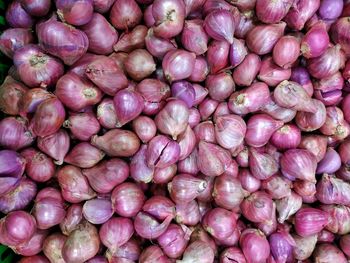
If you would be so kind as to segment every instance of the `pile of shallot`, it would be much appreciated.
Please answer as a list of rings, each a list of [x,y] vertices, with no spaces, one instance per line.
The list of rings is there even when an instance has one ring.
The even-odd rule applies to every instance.
[[[24,0],[13,0],[8,3],[6,18],[9,27],[0,35],[0,51],[14,62],[0,88],[0,108],[3,113],[0,128],[0,243],[12,248],[21,263],[275,263],[347,263],[350,257],[350,1],[340,0]]]

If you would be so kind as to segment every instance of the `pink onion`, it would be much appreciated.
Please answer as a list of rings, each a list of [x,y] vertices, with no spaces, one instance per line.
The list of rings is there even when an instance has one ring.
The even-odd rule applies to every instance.
[[[340,249],[335,246],[331,244],[321,244],[316,247],[316,248],[313,255],[315,262],[326,262],[330,260],[333,261],[333,260],[340,263],[346,263],[347,261],[346,257],[345,256]]]
[[[121,216],[128,217],[132,217],[136,215],[140,211],[142,206],[145,201],[145,197],[141,189],[137,185],[133,183],[126,182],[121,184],[114,188],[111,198],[112,202],[112,206],[114,211]]]
[[[63,235],[60,233],[53,233],[45,239],[43,246],[43,251],[45,255],[50,261],[51,262],[59,263],[63,263],[66,261],[63,259],[62,252],[62,248],[67,238],[67,237]]]
[[[268,178],[275,174],[278,171],[279,167],[278,163],[276,161],[272,156],[267,153],[260,153],[257,149],[253,148],[250,148],[249,153],[249,163],[250,169],[254,177],[260,180],[263,180]]]
[[[195,62],[195,54],[184,50],[179,49],[177,50],[171,50],[165,54],[162,62],[162,66],[164,73],[165,78],[170,82],[187,78],[191,76]],[[173,1],[180,1],[178,0],[170,0]]]
[[[319,209],[311,208],[302,208],[296,213],[295,220],[295,229],[298,235],[304,237],[319,233],[324,227],[328,222],[328,218],[329,218],[328,214]]]
[[[195,99],[195,91],[192,84],[186,81],[178,81],[173,83],[172,84],[171,88],[172,94],[172,96],[177,98],[185,102],[189,108],[192,107]]]
[[[209,263],[213,262],[214,258],[214,252],[208,243],[201,241],[198,240],[193,242],[188,246],[184,252],[182,260],[178,262],[185,263],[196,262]]]
[[[247,35],[246,42],[249,49],[255,53],[259,55],[264,55],[272,51],[273,48],[279,39],[283,35],[286,25],[284,22],[280,22],[276,24],[259,25],[253,28]]]
[[[58,171],[57,176],[58,182],[61,188],[62,195],[65,200],[71,203],[78,203],[82,201],[91,199],[95,196],[95,192],[91,189],[86,178],[83,175],[80,169],[71,165],[64,166]]]
[[[175,41],[158,37],[154,34],[154,32],[153,28],[149,28],[147,34],[145,38],[145,44],[147,49],[149,53],[158,58],[162,59],[167,52],[171,50],[175,50],[177,47],[177,45]]]
[[[132,31],[121,34],[118,41],[113,47],[114,51],[117,52],[121,51],[124,52],[129,52],[135,49],[139,48],[143,48],[145,45],[145,38],[147,34],[148,29],[146,26],[142,25],[137,25]]]
[[[39,17],[41,16],[45,16],[50,10],[51,5],[51,1],[49,0],[22,0],[20,1],[22,6],[26,11],[29,14],[33,16],[37,16]]]
[[[14,189],[6,194],[5,194],[0,197],[0,211],[5,214],[16,210],[20,210],[26,208],[29,203],[33,200],[37,192],[37,187],[35,183],[29,179],[25,178],[22,178]]]
[[[28,176],[32,179],[37,182],[43,182],[47,181],[53,177],[55,172],[55,166],[51,158],[50,158],[43,153],[32,148],[27,148],[21,152],[21,154],[26,160],[26,172]]]
[[[152,6],[152,14],[154,18],[155,22],[154,31],[155,35],[164,38],[168,39],[174,37],[179,34],[182,30],[184,26],[185,12],[185,5],[183,1],[177,0],[154,0]]]
[[[8,5],[5,16],[7,21],[11,27],[18,28],[28,28],[32,27],[34,23],[34,19],[30,16],[22,6],[20,2],[21,1],[13,1]]]
[[[132,236],[134,232],[134,228],[131,220],[126,218],[121,218],[115,217],[110,219],[102,225],[99,231],[99,235],[102,243],[113,253],[115,253],[121,245],[125,244]]]
[[[208,50],[206,56],[208,65],[212,74],[217,73],[227,67],[229,60],[230,45],[227,41],[223,40],[222,41],[214,40],[209,44]]]
[[[83,213],[82,215],[83,210],[82,206],[79,204],[73,204],[68,207],[65,218],[60,222],[60,228],[63,234],[64,234],[68,236],[72,231],[76,229],[79,224],[82,221],[83,217]]]
[[[61,165],[63,162],[65,157],[69,150],[70,144],[69,136],[67,132],[65,130],[61,129],[55,133],[51,135],[40,138],[40,136],[37,141],[37,145],[40,150],[45,153],[49,156],[54,159],[56,164]]]
[[[148,214],[143,212],[139,212],[136,216],[134,220],[134,227],[137,234],[143,238],[152,239],[158,238],[160,236],[165,232],[169,225],[172,220],[173,216],[169,216],[164,219],[161,223],[156,220],[155,218]]]
[[[233,38],[235,26],[235,23],[233,15],[231,12],[221,9],[223,10],[216,10],[208,14],[205,19],[204,24],[204,28],[208,35],[216,40],[222,41],[225,40],[229,42],[231,45],[233,42]]]
[[[15,118],[13,117],[8,117],[0,121],[0,145],[9,149],[16,150],[23,148],[32,144],[35,137],[29,130],[25,119],[20,117]]]
[[[100,150],[90,144],[91,143],[84,142],[78,144],[65,156],[64,160],[65,162],[76,166],[82,168],[90,168],[96,165],[103,158],[105,154]]]
[[[254,263],[263,262],[268,258],[270,251],[270,247],[268,242],[264,234],[259,230],[251,228],[248,228],[242,232],[239,243],[242,249],[244,255],[248,262]]]
[[[320,5],[320,0],[298,0],[300,1],[294,3],[291,7],[287,15],[286,15],[284,19],[290,28],[297,30],[301,30],[304,26],[307,21],[315,14],[318,9]]]
[[[91,19],[93,14],[93,4],[92,0],[80,0],[76,1],[66,0],[56,0],[57,13],[61,20],[72,25],[79,26],[87,24]]]
[[[282,19],[288,12],[293,3],[293,0],[281,0],[275,1],[259,0],[261,1],[257,1],[256,8],[256,14],[259,20],[265,23],[276,23],[282,20]]]
[[[48,234],[48,232],[44,230],[39,230],[38,228],[32,237],[32,238],[23,243],[20,244],[13,248],[16,253],[25,256],[33,256],[40,253],[41,252],[43,247],[43,243],[46,238]]]
[[[72,110],[77,111],[81,110],[87,106],[94,105],[98,103],[102,99],[102,94],[101,90],[96,87],[89,81],[81,77],[74,73],[67,73],[60,78],[57,83],[55,93],[65,106]]]
[[[301,133],[300,129],[296,126],[292,124],[286,124],[276,131],[273,134],[270,140],[272,144],[276,146],[278,149],[282,150],[296,148],[300,144],[301,140]]]
[[[203,22],[204,21],[196,19],[198,20],[186,20],[184,24],[184,26],[181,37],[181,42],[183,45],[186,50],[193,52],[197,55],[201,55],[203,54],[207,51],[208,37],[203,27]]]
[[[62,248],[62,253],[63,259],[67,262],[84,262],[91,258],[92,258],[96,255],[98,251],[100,246],[100,242],[98,234],[96,227],[91,224],[87,222],[82,222],[84,223],[79,224],[75,230],[68,236]],[[82,240],[84,241],[82,245]]]
[[[206,88],[208,89],[210,97],[215,100],[219,101],[223,101],[229,97],[231,93],[235,90],[235,85],[231,75],[224,73],[219,73],[215,75],[211,75],[207,76],[206,83]]]
[[[23,104],[22,99],[25,94],[26,94],[28,89],[22,83],[18,82],[8,75],[0,87],[0,107],[1,111],[7,114],[14,115],[15,115],[19,114],[20,108]]]
[[[272,215],[273,204],[272,200],[270,196],[264,192],[260,191],[257,191],[249,196],[245,199],[243,201],[240,206],[241,206],[242,214],[249,220],[253,222],[260,223],[266,221],[270,219]]]
[[[257,75],[260,69],[261,65],[261,60],[259,56],[253,53],[249,53],[245,58],[240,65],[237,66],[233,72],[233,78],[234,80],[237,85],[246,86],[250,86]]]
[[[110,20],[113,26],[120,30],[131,29],[133,28],[140,23],[140,21],[142,18],[142,13],[140,8],[137,3],[133,0],[116,0],[114,4],[111,9],[110,18]]]
[[[187,246],[187,245],[189,241],[189,237],[190,233],[186,233],[183,228],[185,228],[184,226],[180,226],[175,224],[170,224],[166,231],[161,235],[157,238],[157,240],[164,253],[171,258],[177,258],[182,255]]]
[[[247,51],[244,40],[234,38],[233,41],[233,42],[230,46],[230,51],[229,55],[230,63],[232,67],[236,67],[240,64],[242,63],[248,52]]]
[[[348,33],[349,23],[348,19],[345,18],[347,17],[344,17],[340,18],[334,22],[331,28],[330,35],[334,43],[340,44],[343,50],[348,57],[350,51],[350,47],[348,41],[349,37],[350,37]]]
[[[11,29],[7,29],[1,34],[0,39],[0,51],[7,56],[11,58],[13,58],[15,51],[23,47],[24,46],[33,42],[33,36],[30,30],[29,29],[21,28],[9,28]]]
[[[324,158],[318,163],[317,170],[316,172],[319,174],[326,173],[330,174],[334,173],[340,168],[341,164],[341,160],[339,154],[332,148],[328,148]]]
[[[100,130],[100,125],[98,121],[94,115],[90,113],[80,113],[76,114],[71,114],[68,119],[64,122],[63,126],[66,128],[69,128],[75,138],[79,139],[81,141],[87,141]]]
[[[293,247],[296,245],[295,242],[288,232],[287,233],[280,231],[282,232],[277,232],[270,235],[269,240],[271,252],[272,255],[277,262],[289,261],[293,259]]]
[[[301,51],[304,57],[309,58],[315,58],[323,54],[326,50],[329,44],[329,36],[328,36],[325,23],[321,22],[319,22],[314,25],[311,28],[306,34],[303,38],[301,44]]]
[[[75,63],[81,56],[85,54],[88,48],[89,41],[85,33],[79,30],[60,22],[56,21],[55,15],[48,20],[37,24],[37,32],[39,43],[43,49],[52,55],[56,56],[61,59],[67,65],[71,65]]]
[[[98,135],[93,136],[91,140],[91,144],[104,151],[107,155],[115,157],[129,157],[135,154],[138,150],[140,146],[140,142],[137,136],[133,132],[125,130],[113,129],[107,132],[101,136],[96,136]]]

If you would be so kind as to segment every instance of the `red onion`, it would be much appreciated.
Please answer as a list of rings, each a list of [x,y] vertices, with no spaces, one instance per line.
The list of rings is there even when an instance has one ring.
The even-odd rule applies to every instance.
[[[142,206],[145,201],[145,197],[141,189],[137,185],[133,183],[126,182],[121,184],[114,188],[111,198],[112,202],[112,206],[114,211],[121,216],[128,217],[132,217],[136,215],[140,211]]]
[[[169,216],[174,216],[175,214],[175,205],[171,200],[166,197],[160,196],[153,196],[145,202],[142,208],[142,210],[155,217],[160,220],[164,220],[165,219]]]
[[[100,245],[100,241],[96,227],[91,224],[87,222],[82,222],[84,223],[79,224],[75,230],[68,236],[62,248],[62,253],[63,259],[67,262],[84,262],[94,257],[98,253]],[[83,244],[81,243],[83,239]]]
[[[181,43],[183,44],[184,48],[191,52],[193,52],[197,55],[201,55],[205,53],[207,51],[208,37],[203,27],[203,21],[198,19],[193,19],[195,20],[186,20],[184,24],[184,26],[181,37]]]
[[[259,230],[251,228],[248,228],[242,232],[239,242],[245,257],[247,260],[247,262],[255,263],[262,262],[266,261],[269,255],[270,251],[270,247],[268,242],[264,234]]]
[[[1,243],[8,246],[15,246],[27,241],[32,238],[36,230],[36,222],[33,216],[28,213],[24,211],[14,211],[9,213],[6,217],[2,218],[2,239]]]
[[[83,218],[83,213],[82,215],[83,210],[82,206],[79,204],[73,204],[68,207],[65,218],[60,222],[60,228],[63,234],[67,235],[67,236],[74,230],[75,230],[78,225],[82,220]]]
[[[176,205],[176,222],[180,224],[184,224],[188,226],[193,226],[197,225],[200,221],[201,217],[197,201],[194,200],[189,203],[181,203]]]
[[[346,257],[345,256],[340,249],[335,246],[331,244],[318,244],[314,252],[313,257],[315,261],[313,262],[322,262],[333,261],[341,263],[346,263],[347,261]]]
[[[249,49],[255,53],[259,55],[264,55],[272,51],[273,48],[279,39],[283,34],[287,23],[280,22],[276,24],[259,25],[253,28],[247,35],[246,42]]]
[[[7,56],[11,58],[13,58],[15,51],[23,47],[24,46],[33,42],[33,37],[32,33],[29,29],[21,28],[9,28],[11,29],[7,29],[1,34],[0,39],[0,51]]]
[[[195,99],[195,91],[192,84],[186,81],[177,81],[179,82],[174,82],[171,87],[172,95],[172,96],[177,98],[185,102],[189,108],[192,107]]]
[[[233,38],[235,26],[235,23],[234,18],[232,13],[227,10],[221,9],[220,11],[219,9],[209,13],[206,17],[204,21],[204,28],[208,35],[216,40],[221,41],[225,40],[229,42],[231,45],[233,42]]]
[[[107,262],[107,258],[109,260],[111,260],[110,256],[119,258],[122,261],[115,261],[117,262],[124,262],[123,259],[127,263],[130,261],[135,261],[139,259],[141,252],[140,243],[137,239],[131,238],[130,240],[123,245],[118,248],[116,252],[112,255],[111,254],[109,250],[106,253],[106,258],[103,259]],[[114,261],[110,261],[113,262],[115,262]]]
[[[247,51],[244,40],[234,38],[233,41],[233,42],[230,46],[230,51],[229,55],[230,63],[232,67],[236,67],[240,64],[242,63],[248,52]]]
[[[100,238],[102,243],[113,253],[115,253],[121,245],[125,244],[132,236],[134,232],[134,228],[131,220],[126,218],[119,218],[115,217],[110,219],[105,223],[101,226],[99,233]]]
[[[8,75],[0,87],[0,108],[4,113],[12,115],[18,115],[19,113],[19,107],[23,104],[22,100],[23,96],[27,93],[27,89],[22,83],[18,82]]]
[[[242,188],[250,193],[252,193],[256,191],[260,188],[261,184],[260,180],[256,179],[249,171],[248,169],[240,169],[239,174],[238,176],[242,186]]]
[[[181,226],[174,224],[170,224],[166,231],[160,236],[157,239],[158,242],[160,246],[163,250],[166,255],[171,258],[177,258],[181,256],[186,248],[189,240],[189,234],[185,232]]]
[[[2,195],[0,198],[0,211],[5,214],[16,210],[20,210],[26,208],[29,203],[33,200],[37,192],[37,188],[36,184],[32,181],[26,178],[22,178],[14,189],[6,194]]]
[[[256,178],[260,180],[264,180],[270,177],[276,173],[278,171],[279,167],[278,163],[276,161],[272,156],[267,153],[260,153],[257,149],[253,148],[250,148],[249,153],[249,164],[252,175]]]
[[[91,143],[84,142],[78,144],[65,156],[64,160],[65,162],[76,166],[82,168],[90,168],[96,165],[103,158],[105,154],[100,150],[90,144]]]
[[[160,59],[162,59],[167,52],[171,50],[176,50],[177,46],[176,42],[173,40],[165,39],[155,36],[154,31],[151,27],[147,33],[146,37],[145,38],[145,44],[147,49],[149,53],[156,57]]]
[[[320,101],[318,100],[312,99],[311,104],[312,102],[313,106],[318,110],[315,113],[300,111],[297,114],[295,119],[296,123],[301,130],[304,131],[313,131],[318,129],[322,127],[324,124],[326,120],[326,108],[324,104]]]
[[[61,168],[57,173],[58,182],[61,188],[62,195],[65,200],[71,203],[78,203],[82,201],[90,199],[94,197],[95,193],[90,187],[87,180],[83,175],[80,169],[71,165],[66,165]]]
[[[65,106],[72,110],[77,111],[81,110],[87,106],[94,105],[100,101],[102,97],[102,92],[95,86],[89,81],[81,77],[74,73],[67,73],[60,78],[57,83],[55,93]]]
[[[350,51],[350,47],[348,41],[350,36],[348,34],[349,22],[347,18],[346,17],[342,17],[335,21],[332,26],[330,31],[331,37],[334,42],[335,43],[340,44],[343,50],[348,57]]]
[[[64,128],[69,128],[75,138],[79,139],[81,141],[87,141],[100,130],[100,125],[98,121],[94,115],[90,113],[80,113],[76,114],[71,114],[67,120],[63,123]]]
[[[292,67],[292,72],[290,80],[298,83],[303,87],[309,96],[312,96],[314,91],[313,89],[313,85],[311,81],[310,76],[306,68],[302,67],[294,67],[293,69]]]
[[[65,261],[62,256],[62,248],[67,238],[67,237],[59,233],[54,233],[47,237],[44,242],[43,247],[43,251],[45,255],[50,261],[50,262],[59,263],[64,263]]]
[[[172,220],[173,216],[169,216],[165,218],[162,222],[163,223],[159,223],[155,218],[148,214],[143,212],[139,212],[136,216],[134,220],[134,226],[136,233],[140,236],[144,238],[151,239],[155,239],[162,235],[165,232],[169,225]]]
[[[88,78],[104,92],[109,95],[113,96],[120,90],[126,88],[128,84],[127,78],[112,58],[101,56],[90,63],[87,67],[85,73]]]
[[[111,6],[114,4],[115,0],[93,0],[94,11],[95,11],[102,14],[105,13],[110,10]]]
[[[264,192],[260,191],[257,191],[249,196],[245,199],[243,201],[240,206],[241,206],[242,214],[249,220],[253,222],[260,223],[268,220],[271,218],[273,206],[271,205],[273,204],[272,200],[269,195]]]
[[[163,133],[172,136],[174,140],[185,130],[188,122],[189,114],[188,108],[184,101],[177,100],[170,100],[163,109],[159,112],[155,118],[155,122],[159,130]]]
[[[70,142],[68,134],[65,130],[61,129],[55,133],[51,135],[43,137],[39,137],[37,141],[37,145],[40,150],[48,155],[52,158],[56,160],[55,163],[59,165],[63,163],[64,158],[69,150],[70,144]]]
[[[300,1],[294,3],[291,7],[287,15],[286,15],[284,19],[290,28],[297,30],[301,30],[304,26],[307,21],[315,14],[318,9],[320,5],[320,0],[298,0]]]
[[[345,254],[347,256],[349,256],[350,255],[349,246],[349,235],[345,235],[341,237],[340,242],[340,246],[342,250]]]
[[[293,247],[296,245],[293,239],[290,235],[289,233],[281,232],[277,232],[272,234],[269,238],[271,253],[274,258],[277,262],[284,262],[291,261],[293,258]]]
[[[321,208],[323,211],[327,212],[330,216],[328,223],[325,228],[333,233],[342,235],[348,233],[349,233],[350,229],[349,219],[350,215],[350,210],[347,206],[339,205],[322,205]]]
[[[107,193],[111,191],[115,186],[125,181],[129,174],[129,168],[126,162],[120,159],[115,158],[110,160],[104,161],[93,167],[89,169],[82,170],[82,172],[87,178],[91,187],[99,193]]]
[[[325,23],[321,21],[312,26],[311,28],[306,34],[303,38],[301,44],[301,51],[304,57],[309,58],[314,58],[318,57],[324,53],[327,49],[329,44],[329,37],[327,32],[326,25]]]
[[[165,78],[170,82],[187,78],[191,76],[195,62],[195,54],[181,49],[171,50],[165,54],[162,62],[162,66],[164,73]],[[166,0],[169,1],[180,1],[178,0]]]
[[[280,150],[284,150],[288,149],[297,148],[301,141],[301,133],[300,129],[296,126],[292,124],[286,124],[272,134],[271,139],[270,138],[271,143],[275,146]]]
[[[101,101],[97,107],[97,112],[96,116],[99,122],[104,128],[111,129],[115,128],[117,124],[117,120],[113,99],[107,98],[106,98]]]
[[[93,136],[91,140],[91,144],[104,151],[107,155],[115,157],[129,157],[135,154],[138,150],[140,146],[140,142],[137,136],[133,132],[125,130],[116,129],[112,129],[107,132],[101,136],[96,136],[98,135]]]
[[[143,251],[140,256],[139,261],[141,263],[148,263],[157,262],[164,263],[168,263],[170,262],[168,258],[164,253],[160,247],[156,245],[152,245],[143,250]]]
[[[208,243],[199,240],[193,242],[189,245],[188,245],[183,254],[183,256],[182,260],[179,260],[179,262],[184,263],[199,262],[204,263],[210,263],[214,261],[214,252]]]
[[[112,25],[116,28],[122,30],[135,28],[134,27],[139,24],[142,18],[142,13],[140,8],[137,3],[133,0],[116,0],[114,4],[111,9],[110,18]]]
[[[327,0],[322,0],[319,8],[318,13],[322,19],[328,20],[332,20],[338,18],[341,14],[343,7],[343,1],[337,0],[333,1]]]
[[[266,104],[270,97],[269,87],[265,84],[260,82],[256,82],[247,88],[233,93],[230,97],[228,106],[231,111],[236,114],[241,114],[241,115],[257,111],[262,108]]]
[[[291,75],[291,69],[287,67],[285,69],[280,67],[275,64],[272,58],[273,57],[265,57],[267,58],[262,61],[258,77],[259,80],[264,81],[267,85],[272,86],[276,86],[282,81],[286,79],[289,79]]]
[[[194,130],[197,141],[198,142],[202,140],[206,142],[214,143],[218,142],[216,141],[215,132],[215,127],[212,121],[206,121],[199,123],[194,129]]]
[[[154,0],[152,6],[152,14],[154,18],[155,22],[154,31],[155,35],[159,37],[168,39],[174,37],[179,34],[182,30],[184,26],[185,12],[185,5],[183,1],[177,0]]]
[[[52,227],[53,226],[57,225],[64,219],[65,215],[65,210],[64,206],[63,201],[48,197],[49,198],[42,198],[39,200],[35,200],[35,203],[33,207],[33,214],[35,218],[37,223],[37,227],[40,229],[48,229]]]
[[[247,123],[247,130],[245,138],[246,142],[249,146],[256,147],[260,147],[266,144],[269,140],[273,133],[281,127],[283,126],[283,122],[279,121],[276,120],[265,114],[256,114],[249,119]]]
[[[170,196],[175,203],[188,203],[195,199],[202,192],[207,188],[207,181],[193,176],[189,174],[177,174],[169,184],[168,182],[168,190],[170,194]]]
[[[134,119],[132,123],[133,129],[137,135],[142,141],[142,142],[146,143],[152,139],[155,136],[156,132],[156,126],[153,120],[150,118],[146,116],[140,116],[135,119]]]
[[[302,208],[296,213],[295,220],[295,229],[298,235],[304,237],[319,233],[325,226],[328,222],[329,217],[328,213],[324,212],[321,210],[313,208]]]
[[[245,58],[240,65],[237,66],[233,72],[233,78],[236,84],[242,86],[250,86],[257,75],[260,69],[261,65],[261,60],[259,56],[253,53],[249,53]]]
[[[212,194],[217,205],[223,208],[232,210],[233,209],[237,207],[242,201],[246,194],[241,185],[240,181],[227,175],[221,175],[216,178]]]
[[[137,81],[139,81],[143,79],[152,74],[152,72],[156,70],[156,65],[151,54],[146,51],[147,50],[140,49],[136,49],[130,53],[125,61],[125,68],[127,72],[131,78]]]
[[[150,167],[154,167],[165,168],[177,162],[179,158],[180,152],[180,147],[178,143],[169,139],[165,136],[161,135],[158,135],[151,140],[148,147],[146,157],[147,165]]]
[[[283,0],[273,1],[273,2],[265,0],[260,0],[262,1],[257,1],[256,8],[256,14],[259,20],[265,23],[276,23],[282,20],[282,19],[288,12],[293,3],[293,0]]]
[[[237,218],[235,214],[232,212],[228,210],[221,208],[215,208],[213,209],[208,211],[203,218],[202,221],[203,228],[214,237],[220,240],[223,240],[230,236],[233,232],[236,226],[236,222]]]
[[[22,6],[20,2],[21,1],[13,1],[8,5],[5,16],[8,23],[11,27],[16,28],[28,28],[32,27],[34,23],[34,19],[30,16]]]
[[[289,195],[278,200],[276,200],[276,211],[277,209],[279,215],[278,218],[278,222],[282,223],[289,218],[294,214],[301,208],[303,199],[297,194],[296,194],[292,191]]]
[[[148,183],[152,181],[153,179],[154,171],[154,167],[149,167],[148,168],[146,159],[147,157],[147,151],[148,146],[146,145],[142,145],[139,150],[132,158],[130,162],[130,175],[135,181],[139,182]]]
[[[48,136],[53,134],[57,132],[63,123],[65,116],[65,111],[63,106],[61,102],[56,98],[51,98],[46,100],[39,104],[33,118],[32,118],[30,123],[29,128],[35,135],[42,137]]]
[[[319,174],[326,173],[330,174],[334,173],[340,168],[341,164],[341,160],[339,154],[332,148],[328,148],[324,158],[318,163],[317,170],[316,172]]]
[[[99,54],[104,54],[104,55],[112,53],[113,49],[113,45],[117,42],[118,38],[118,33],[111,25],[106,19],[105,17],[97,13],[94,13],[90,22],[81,27],[82,31],[87,35],[89,41],[89,45],[88,50],[94,53]]]
[[[345,56],[343,52],[341,49],[340,45],[337,45],[330,47],[320,56],[316,58],[309,59],[308,62],[308,68],[309,72],[313,77],[321,79],[324,78],[329,77],[334,74],[340,69],[344,67],[345,61]]]
[[[26,174],[32,179],[37,182],[43,182],[47,181],[53,177],[55,172],[55,166],[51,158],[50,158],[43,153],[32,148],[27,148],[21,152],[21,154],[26,160]]]
[[[348,194],[348,188],[350,188],[350,185],[344,181],[333,176],[327,174],[323,174],[322,179],[318,182],[317,187],[317,191],[316,195],[318,199],[319,200],[324,204],[339,204],[348,205],[350,201],[350,197]]]
[[[93,4],[92,0],[80,0],[76,1],[66,0],[56,0],[57,13],[61,20],[72,25],[79,26],[87,24],[91,19],[93,14]]]
[[[145,45],[145,38],[147,34],[148,29],[146,26],[142,25],[137,25],[132,31],[123,33],[124,34],[120,35],[119,40],[113,47],[114,51],[117,52],[121,51],[124,52],[129,52],[135,49],[139,48],[143,48]]]
[[[284,80],[275,88],[274,93],[274,98],[276,102],[279,106],[296,110],[314,113],[316,112],[316,105],[312,102],[314,102],[311,98],[303,88],[302,86],[295,82]]]
[[[231,75],[224,73],[219,73],[215,75],[209,75],[206,79],[206,88],[208,89],[210,97],[215,100],[219,101],[223,101],[228,98],[235,89],[235,85]]]
[[[290,149],[283,154],[281,158],[281,170],[283,174],[288,177],[289,176],[303,180],[306,180],[311,182],[315,182],[315,176],[317,164],[316,158],[312,153],[307,150],[301,149]]]
[[[217,145],[203,141],[200,141],[198,145],[198,153],[197,164],[200,171],[204,174],[208,176],[218,176],[224,173],[229,166],[231,165],[232,161],[231,156],[230,158],[230,153],[226,150]]]
[[[56,21],[55,15],[48,20],[37,24],[37,35],[39,40],[39,44],[43,47],[43,49],[52,55],[56,56],[63,60],[66,65],[71,65],[75,63],[81,56],[85,54],[88,48],[89,41],[85,33],[70,26],[60,22]]]
[[[276,44],[273,50],[273,59],[276,64],[281,67],[287,69],[285,68],[290,68],[292,65],[297,59],[299,55],[300,51],[300,44],[296,37],[290,36],[284,36],[279,39]]]
[[[223,40],[224,41],[213,40],[209,45],[206,57],[208,65],[212,74],[217,73],[227,67],[229,60],[230,45],[227,41]]]
[[[26,11],[29,14],[33,16],[37,16],[38,17],[47,15],[47,14],[50,10],[51,5],[51,1],[49,0],[21,0],[20,2],[22,6]]]
[[[145,101],[154,102],[159,102],[163,100],[164,100],[170,96],[170,87],[165,83],[160,80],[154,79],[145,79],[139,83],[136,87],[137,92],[141,94]]]
[[[35,138],[35,137],[28,129],[27,124],[25,119],[20,117],[14,118],[16,117],[8,117],[0,121],[0,145],[9,149],[16,150],[23,148],[32,144]]]
[[[48,234],[48,232],[43,230],[38,229],[34,234],[31,239],[30,239],[25,242],[18,245],[14,248],[13,248],[16,253],[25,256],[33,256],[40,253],[42,251],[43,243]]]

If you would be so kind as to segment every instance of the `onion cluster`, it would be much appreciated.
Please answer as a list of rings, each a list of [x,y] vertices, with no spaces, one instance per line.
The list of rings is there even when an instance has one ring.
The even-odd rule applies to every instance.
[[[270,263],[319,262],[346,263],[350,258],[350,7],[350,1],[336,0],[13,0],[8,3],[5,17],[9,26],[0,36],[0,51],[14,62],[0,88],[0,108],[3,117],[0,121],[0,212],[4,215],[0,220],[0,242],[19,254],[19,263],[175,263]]]

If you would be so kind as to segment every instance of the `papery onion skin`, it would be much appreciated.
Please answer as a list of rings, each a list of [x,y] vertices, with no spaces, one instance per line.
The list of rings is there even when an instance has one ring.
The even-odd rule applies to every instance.
[[[67,238],[67,237],[60,233],[53,233],[46,238],[43,245],[43,252],[48,259],[52,262],[59,263],[64,263],[65,261],[62,256],[62,248]]]
[[[301,0],[293,4],[288,13],[285,17],[284,19],[290,28],[292,28],[296,30],[302,30],[304,26],[307,21],[315,14],[318,9],[320,5],[320,0]]]
[[[15,51],[23,47],[24,46],[33,42],[33,37],[32,33],[29,29],[21,28],[15,28],[11,29],[11,28],[4,31],[3,32],[0,37],[0,51],[7,56],[11,58],[13,58]]]
[[[256,6],[256,14],[258,18],[258,19],[265,23],[275,23],[280,21],[288,12],[293,3],[293,0],[285,0],[273,1],[258,0]]]
[[[34,23],[34,19],[25,11],[20,2],[21,1],[14,1],[8,5],[5,16],[7,21],[11,27],[16,28],[30,28]]]
[[[321,211],[323,210],[312,208],[302,208],[296,213],[295,222],[295,229],[297,233],[298,234],[303,237],[306,237],[311,235],[316,234],[321,231],[328,222],[328,217],[329,219],[328,213]]]
[[[49,12],[51,5],[51,1],[49,0],[22,0],[20,1],[22,6],[28,13],[29,14],[33,16],[39,16],[37,17],[44,16]]]
[[[18,115],[20,110],[20,106],[22,106],[22,99],[28,89],[22,83],[18,82],[11,77],[12,76],[7,76],[4,81],[0,87],[0,110],[5,113],[11,115]]]
[[[56,0],[57,13],[60,18],[63,22],[68,23],[72,25],[79,26],[84,25],[90,21],[92,17],[93,13],[93,1],[91,0],[82,0],[74,1],[60,0]]]

